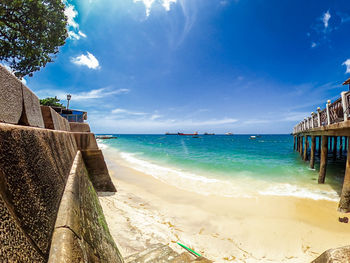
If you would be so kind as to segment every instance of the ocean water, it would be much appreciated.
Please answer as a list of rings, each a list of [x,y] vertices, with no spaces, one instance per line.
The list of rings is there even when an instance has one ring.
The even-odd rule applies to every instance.
[[[299,154],[293,150],[293,137],[289,135],[264,135],[252,141],[249,135],[238,135],[230,136],[220,135],[210,136],[200,135],[198,139],[191,136],[163,135],[116,135],[119,139],[107,140],[98,140],[100,147],[116,155],[123,164],[153,176],[164,182],[186,190],[206,195],[216,195],[248,197],[253,197],[257,195],[288,196],[294,196],[304,198],[332,200],[338,201],[345,169],[345,159],[339,159],[335,162],[329,161],[327,171],[326,182],[323,186],[317,183],[319,162],[317,157],[315,170],[311,170],[307,162],[302,161]]]

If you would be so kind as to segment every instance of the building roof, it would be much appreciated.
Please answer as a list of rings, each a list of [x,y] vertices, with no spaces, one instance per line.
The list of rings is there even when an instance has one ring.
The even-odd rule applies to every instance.
[[[350,84],[350,78],[349,78],[342,84],[345,85]]]

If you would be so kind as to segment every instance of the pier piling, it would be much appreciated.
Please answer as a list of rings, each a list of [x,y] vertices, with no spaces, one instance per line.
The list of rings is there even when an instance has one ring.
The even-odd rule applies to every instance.
[[[300,151],[300,147],[299,136],[297,136],[297,151],[299,152]]]
[[[333,141],[333,161],[335,161],[337,156],[337,136],[334,136]]]
[[[296,150],[296,136],[293,136],[293,142],[294,140],[293,146],[293,150]]]
[[[344,139],[346,141],[344,143],[345,149],[343,150],[347,151],[348,147],[348,142],[347,144],[348,138],[346,135]]]
[[[299,146],[300,148],[299,147],[299,152],[302,158],[303,156],[303,136],[300,136],[299,138],[300,142]]]
[[[318,136],[319,140],[318,147],[318,156],[322,155],[321,154],[321,136]]]
[[[315,136],[311,136],[311,147],[310,162],[310,168],[313,169],[314,169],[315,157],[316,142],[316,138]]]
[[[325,181],[326,172],[328,155],[328,136],[323,135],[322,138],[321,154],[320,167],[318,182],[319,184],[323,184]]]
[[[303,160],[306,161],[308,160],[308,136],[304,136],[304,147],[303,156]]]
[[[349,145],[347,145],[347,152],[346,169],[345,174],[342,191],[338,209],[341,212],[350,212],[350,152],[349,148],[350,149]],[[345,140],[348,141],[349,143],[349,140]]]
[[[339,138],[339,156],[341,159],[343,152],[343,138],[341,135]]]

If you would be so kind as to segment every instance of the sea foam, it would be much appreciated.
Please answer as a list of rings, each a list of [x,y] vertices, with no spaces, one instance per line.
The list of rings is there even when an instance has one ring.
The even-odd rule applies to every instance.
[[[300,198],[304,198],[316,200],[321,200],[338,201],[339,197],[336,191],[327,190],[327,191],[316,189],[309,189],[305,187],[302,187],[285,183],[286,184],[276,184],[267,188],[267,189],[258,192],[262,195],[279,196],[292,196]]]
[[[213,195],[229,197],[237,197],[252,198],[258,195],[271,196],[291,196],[299,198],[304,198],[316,200],[321,200],[338,201],[339,197],[335,191],[330,189],[325,190],[303,186],[299,186],[287,183],[267,182],[263,180],[254,179],[250,176],[245,176],[244,173],[239,173],[235,178],[223,178],[221,175],[214,179],[215,174],[210,176],[196,173],[175,167],[171,167],[156,163],[151,160],[146,160],[142,157],[142,153],[131,153],[121,151],[104,143],[98,139],[98,144],[101,149],[110,153],[106,157],[111,157],[116,154],[121,164],[146,174],[150,175],[158,180],[184,190],[195,192],[204,195]]]

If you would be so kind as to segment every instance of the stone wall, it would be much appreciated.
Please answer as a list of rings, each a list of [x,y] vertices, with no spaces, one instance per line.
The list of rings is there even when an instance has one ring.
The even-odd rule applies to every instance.
[[[49,261],[50,263],[73,262],[123,262],[122,257],[117,248],[110,234],[96,193],[89,179],[87,171],[80,151],[78,151],[67,182],[59,210],[53,235]]]
[[[76,123],[73,122],[69,123],[71,131],[74,132],[91,132],[89,125],[86,123]]]
[[[70,126],[67,120],[59,115],[57,112],[50,107],[48,106],[41,106],[41,112],[43,117],[44,125],[46,129],[61,130],[66,131],[70,131]]]
[[[112,191],[116,191],[111,181],[101,152],[97,164],[93,164],[97,158],[85,158],[79,150],[99,152],[94,135],[90,133],[79,135],[71,132],[71,127],[66,119],[62,117],[49,107],[40,107],[38,97],[13,75],[0,65],[0,262],[124,262],[109,233],[96,194],[96,189],[108,189]],[[90,131],[88,124],[73,126],[75,130],[84,131]],[[61,251],[70,251],[65,254]]]
[[[65,132],[57,131],[0,123],[0,209],[2,216],[0,220],[1,224],[0,234],[0,258],[15,262],[15,261],[26,262],[23,257],[29,262],[37,261],[41,262],[47,261],[51,242],[52,231],[55,224],[57,212],[70,169],[77,151],[75,140],[72,134]],[[31,260],[30,254],[41,260]],[[9,241],[15,239],[16,244]],[[12,234],[15,230],[16,238]]]

